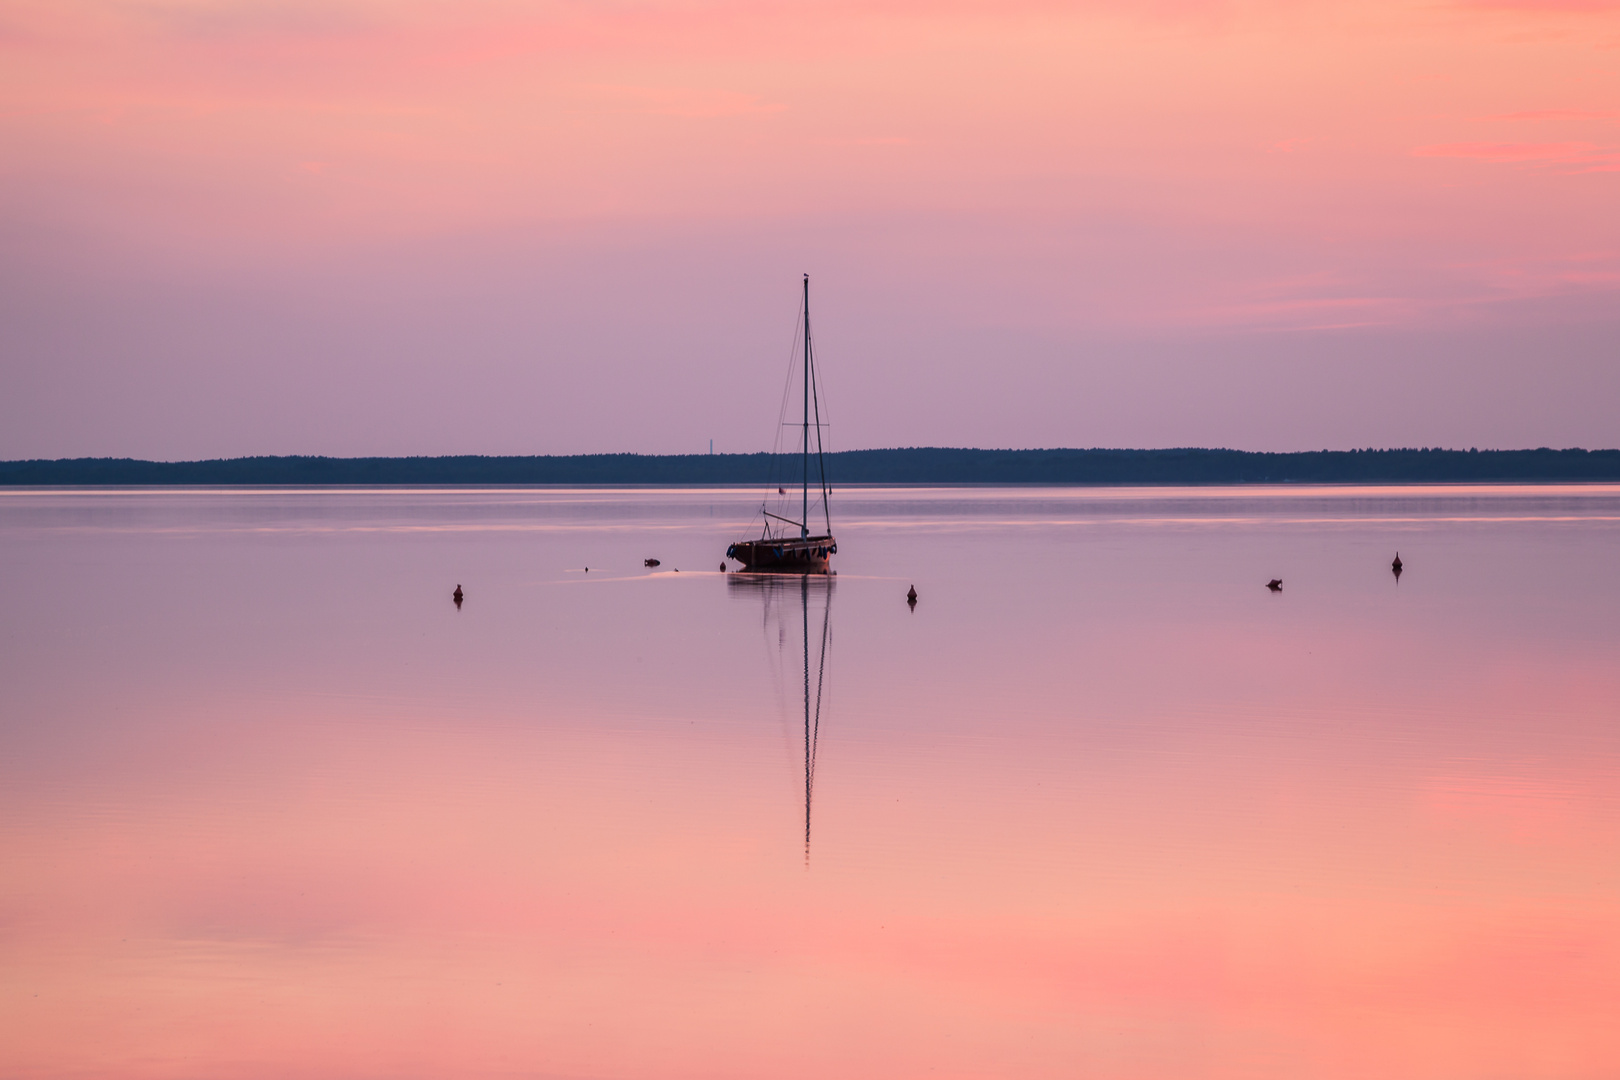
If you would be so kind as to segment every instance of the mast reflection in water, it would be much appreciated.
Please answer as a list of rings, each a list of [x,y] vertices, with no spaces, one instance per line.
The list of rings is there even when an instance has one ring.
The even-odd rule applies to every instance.
[[[813,798],[820,720],[828,690],[828,660],[830,640],[830,612],[835,582],[833,575],[813,573],[797,575],[734,573],[727,577],[731,597],[760,602],[762,613],[761,627],[768,642],[774,636],[777,685],[785,691],[791,675],[803,692],[793,711],[802,716],[803,748],[805,863],[809,864],[812,827]],[[793,672],[780,666],[780,658],[786,654],[794,637],[801,646],[801,671]],[[781,702],[784,712],[788,711],[785,693]],[[819,624],[819,633],[812,634],[812,624]]]

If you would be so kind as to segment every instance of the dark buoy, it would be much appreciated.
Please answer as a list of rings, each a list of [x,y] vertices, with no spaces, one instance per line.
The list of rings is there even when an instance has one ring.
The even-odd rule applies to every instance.
[[[644,566],[649,567],[656,567],[662,564],[658,558],[648,558],[644,560]]]
[[[909,589],[906,598],[908,605],[914,610],[918,599],[918,595],[913,584]]]
[[[1391,569],[1398,583],[1403,570],[1403,564],[1398,551],[1391,565]]]
[[[452,595],[453,602],[459,610],[464,600],[464,594],[459,582]]]
[[[1282,579],[1271,579],[1266,586],[1271,592],[1277,592],[1282,590]]]
[[[722,562],[719,566],[719,572],[726,573],[728,568],[726,563]]]

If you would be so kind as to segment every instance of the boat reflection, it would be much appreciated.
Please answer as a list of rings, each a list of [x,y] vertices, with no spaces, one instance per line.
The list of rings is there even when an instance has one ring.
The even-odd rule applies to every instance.
[[[762,613],[761,627],[769,644],[774,639],[774,671],[786,713],[786,691],[790,675],[801,683],[802,696],[794,711],[802,710],[804,781],[804,842],[806,867],[810,858],[813,798],[820,722],[824,703],[829,693],[828,662],[831,634],[830,613],[835,580],[831,574],[786,575],[767,573],[735,573],[727,576],[729,594],[735,599],[759,601]],[[801,647],[801,670],[795,673],[780,663],[796,637]],[[819,634],[812,634],[812,625],[819,624]]]

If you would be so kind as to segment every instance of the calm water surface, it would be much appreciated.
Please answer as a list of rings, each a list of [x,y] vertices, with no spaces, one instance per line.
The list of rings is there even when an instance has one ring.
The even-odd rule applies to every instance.
[[[836,494],[837,578],[763,583],[715,572],[758,500],[730,490],[3,492],[0,512],[0,1075],[22,1077],[1300,1077],[1589,1078],[1620,1074],[1620,487],[1264,489],[851,489]]]

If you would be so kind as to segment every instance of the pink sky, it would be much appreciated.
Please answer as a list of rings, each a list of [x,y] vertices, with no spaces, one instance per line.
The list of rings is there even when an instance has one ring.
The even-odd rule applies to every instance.
[[[0,0],[0,457],[122,455],[174,458],[260,453],[539,453],[764,449],[770,444],[802,271],[811,273],[836,448],[894,445],[1223,445],[1260,449],[1403,445],[1620,445],[1620,380],[1620,4],[1600,0],[1506,3],[736,3],[678,0],[608,4]]]

